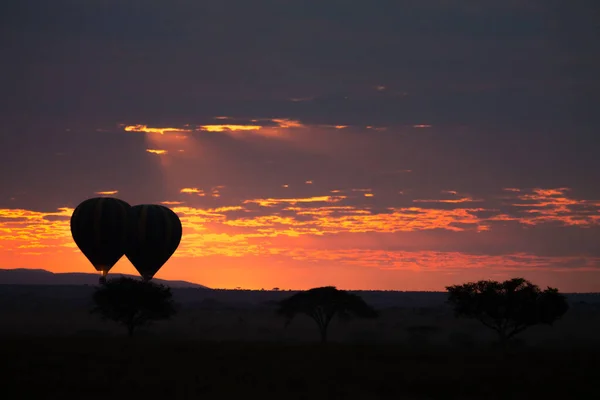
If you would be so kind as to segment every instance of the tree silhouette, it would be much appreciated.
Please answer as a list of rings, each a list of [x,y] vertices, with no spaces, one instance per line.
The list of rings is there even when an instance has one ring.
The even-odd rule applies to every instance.
[[[277,313],[286,317],[286,327],[290,324],[293,318],[298,314],[305,314],[312,318],[318,325],[322,343],[327,342],[327,330],[330,323],[336,314],[343,318],[354,316],[362,318],[374,318],[378,316],[377,312],[358,295],[339,290],[332,286],[315,288],[295,294],[279,302],[279,307]]]
[[[497,332],[502,345],[506,345],[509,340],[519,333],[532,326],[539,324],[546,324],[550,325],[566,313],[569,307],[565,296],[559,293],[557,289],[549,287],[542,292],[537,286],[522,278],[516,278],[501,282],[484,280],[446,287],[449,294],[448,302],[453,305],[456,315],[460,317],[474,318],[487,327]]]
[[[150,323],[155,320],[169,319],[176,311],[172,298],[172,294],[170,288],[163,285],[156,284],[150,281],[145,281],[124,277],[107,280],[104,284],[97,288],[93,295],[93,301],[95,306],[90,312],[100,314],[103,319],[108,319],[124,325],[127,329],[128,335],[132,336],[136,328]]]

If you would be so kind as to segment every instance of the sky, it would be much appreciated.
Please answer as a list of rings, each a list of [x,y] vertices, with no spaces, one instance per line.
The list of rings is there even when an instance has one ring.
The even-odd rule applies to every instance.
[[[184,227],[181,245],[155,277],[187,280],[215,288],[302,289],[330,284],[344,289],[443,290],[445,286],[480,279],[503,280],[520,275],[543,287],[550,285],[569,292],[600,291],[600,124],[596,110],[600,101],[600,4],[595,0],[413,0],[341,1],[211,0],[207,1],[37,0],[7,0],[0,7],[0,268],[41,268],[56,272],[96,272],[72,241],[68,222],[74,207],[89,197],[114,196],[133,204],[164,204],[177,213]],[[125,257],[110,272],[136,273]]]

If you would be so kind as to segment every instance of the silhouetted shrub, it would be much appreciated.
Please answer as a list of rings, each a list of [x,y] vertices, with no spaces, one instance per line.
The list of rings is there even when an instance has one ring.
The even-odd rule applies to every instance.
[[[327,341],[327,330],[330,323],[334,316],[337,315],[342,318],[348,318],[352,316],[363,318],[375,318],[379,314],[359,296],[330,286],[326,287],[314,288],[309,290],[297,293],[279,302],[279,307],[277,313],[286,317],[286,321],[285,326],[287,327],[294,317],[298,314],[304,314],[309,316],[317,323],[323,344]]]
[[[459,317],[473,318],[479,321],[484,325],[498,333],[501,344],[505,345],[515,335],[534,325],[541,324],[551,325],[568,311],[568,304],[565,296],[559,293],[557,289],[550,287],[542,291],[535,285],[522,278],[514,278],[501,283],[494,281],[480,281],[446,287],[449,294],[448,302],[454,306],[455,314]]]
[[[171,288],[150,282],[124,277],[119,278],[108,280],[93,293],[93,301],[95,306],[90,312],[100,314],[103,319],[108,319],[124,325],[127,329],[129,336],[133,335],[135,328],[146,325],[155,320],[169,319],[176,311],[172,298]]]

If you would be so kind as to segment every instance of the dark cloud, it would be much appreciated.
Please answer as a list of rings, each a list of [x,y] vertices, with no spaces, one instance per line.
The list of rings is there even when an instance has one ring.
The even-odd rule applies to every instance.
[[[15,94],[9,108],[26,109],[42,115],[103,115],[108,121],[127,117],[152,118],[194,117],[232,112],[237,115],[255,115],[269,112],[278,115],[294,114],[305,119],[360,119],[364,121],[432,120],[439,123],[522,124],[544,124],[549,113],[564,125],[592,117],[592,110],[582,106],[597,97],[597,92],[581,90],[596,83],[597,57],[590,56],[591,46],[597,46],[598,30],[591,19],[598,7],[592,2],[580,2],[578,6],[565,7],[559,2],[533,1],[534,6],[498,6],[495,1],[465,6],[438,1],[382,2],[377,6],[335,1],[291,4],[269,1],[247,3],[242,1],[189,3],[93,1],[83,3],[63,0],[50,3],[39,1],[20,1],[4,13],[9,70],[17,75],[5,75]],[[366,96],[366,89],[384,84],[390,91],[408,96]],[[317,100],[301,105],[284,100],[313,95]]]

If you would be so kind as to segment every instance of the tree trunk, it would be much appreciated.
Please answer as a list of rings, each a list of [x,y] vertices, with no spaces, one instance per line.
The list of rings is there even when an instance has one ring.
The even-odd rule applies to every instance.
[[[506,343],[508,339],[508,337],[505,331],[503,330],[502,329],[499,333],[499,339],[500,343]]]
[[[327,342],[327,327],[325,326],[321,327],[319,327],[320,331],[321,339],[321,343],[324,344]]]
[[[128,324],[127,327],[128,333],[128,337],[132,337],[134,332],[135,326],[134,324]]]
[[[504,352],[508,349],[511,336],[507,334],[505,330],[501,330],[500,332],[499,330],[499,346],[500,350]]]

